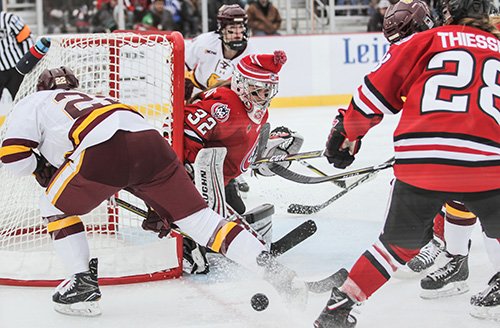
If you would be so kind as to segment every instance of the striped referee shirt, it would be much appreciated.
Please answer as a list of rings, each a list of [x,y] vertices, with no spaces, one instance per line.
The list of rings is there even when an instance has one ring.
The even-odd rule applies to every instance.
[[[21,18],[11,13],[0,11],[0,71],[5,71],[15,67],[17,63],[33,44],[30,28],[27,26]]]

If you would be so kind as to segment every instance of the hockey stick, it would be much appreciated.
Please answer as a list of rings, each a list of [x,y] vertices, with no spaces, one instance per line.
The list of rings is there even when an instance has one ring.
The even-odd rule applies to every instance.
[[[328,206],[335,201],[346,194],[353,189],[366,182],[372,179],[377,175],[378,171],[373,171],[360,178],[353,183],[348,186],[343,190],[336,194],[325,202],[321,204],[317,205],[312,205],[290,204],[287,210],[288,213],[299,214],[312,214],[317,212]]]
[[[314,234],[317,229],[316,225],[313,220],[308,220],[298,226],[277,241],[272,243],[271,244],[271,254],[276,257],[282,255],[296,246]],[[348,274],[347,270],[341,269],[326,278],[316,281],[306,281],[305,283],[311,293],[322,293],[330,291],[334,287],[340,287],[346,279]],[[132,212],[142,217],[147,217],[147,212],[143,209],[133,205],[117,197],[114,198],[117,205]]]
[[[278,240],[271,243],[270,251],[271,255],[277,257],[285,253],[305,240],[313,235],[317,230],[317,226],[313,220],[307,220],[289,232],[284,236]]]
[[[344,283],[348,276],[348,272],[345,268],[341,268],[336,272],[329,276],[321,280],[316,281],[312,281],[306,282],[309,291],[313,293],[322,293],[331,291],[333,287],[340,287]]]
[[[255,157],[258,161],[261,158],[267,144],[269,138],[270,132],[270,125],[269,123],[265,123],[261,128],[259,135],[258,142],[255,153]]]
[[[308,220],[300,225],[293,229],[280,239],[278,241],[271,243],[270,248],[271,254],[274,256],[279,256],[285,253],[299,244],[314,234],[317,230],[316,225],[313,220]],[[129,203],[117,197],[113,197],[117,205],[143,218],[147,218],[147,211]],[[184,235],[186,235],[175,229],[174,230]]]
[[[378,165],[363,168],[334,175],[322,177],[312,177],[303,175],[292,171],[287,169],[282,166],[274,164],[270,165],[269,168],[272,172],[288,180],[303,184],[314,184],[349,178],[361,175],[363,174],[377,172],[392,167],[394,162],[394,156],[385,162]]]
[[[314,166],[305,160],[299,160],[298,162],[306,167],[320,176],[324,176],[322,177],[328,176],[327,174],[318,168]],[[332,180],[332,183],[341,188],[346,188],[346,182],[343,180]]]
[[[262,158],[255,160],[252,164],[253,166],[257,166],[260,164],[265,164],[289,161],[303,160],[306,159],[318,158],[323,156],[324,150],[318,150],[316,151],[312,151],[286,155],[288,154],[276,155],[270,157]]]

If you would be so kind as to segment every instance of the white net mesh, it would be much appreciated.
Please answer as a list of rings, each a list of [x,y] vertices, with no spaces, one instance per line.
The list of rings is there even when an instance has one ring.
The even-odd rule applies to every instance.
[[[173,42],[164,34],[113,33],[103,34],[50,36],[51,46],[49,52],[25,78],[16,97],[16,102],[35,91],[38,77],[44,69],[65,66],[71,68],[80,81],[79,89],[85,92],[115,97],[123,103],[137,107],[152,125],[168,134],[170,141],[172,134],[172,102],[175,89],[173,81],[174,53]],[[0,166],[0,279],[5,278],[26,280],[37,279],[56,279],[64,277],[62,265],[54,256],[50,239],[40,217],[38,207],[39,198],[43,190],[32,177],[15,178]],[[87,229],[92,256],[100,257],[100,275],[109,277],[150,273],[178,266],[174,239],[159,240],[154,233],[146,232],[140,227],[143,219],[117,207],[109,200],[87,215],[82,217]],[[123,191],[118,197],[139,206],[144,204]],[[3,138],[9,115],[0,132],[0,142]],[[166,118],[168,125],[163,126]],[[154,255],[155,249],[159,256]]]

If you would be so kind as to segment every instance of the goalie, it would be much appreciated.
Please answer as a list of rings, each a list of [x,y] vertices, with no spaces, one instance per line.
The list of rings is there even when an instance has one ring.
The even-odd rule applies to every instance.
[[[268,118],[267,109],[272,98],[277,94],[279,81],[278,74],[282,66],[287,61],[284,51],[276,51],[272,54],[247,55],[237,64],[232,80],[222,82],[195,96],[192,102],[185,107],[185,152],[186,168],[193,178],[199,190],[211,208],[226,217],[243,215],[247,222],[268,242],[271,238],[271,216],[275,209],[272,205],[266,204],[246,213],[246,207],[241,198],[236,183],[230,182],[249,168],[255,154],[259,140],[259,135]],[[184,245],[184,271],[190,273],[208,273],[208,265],[202,249],[186,238]],[[290,140],[286,139],[287,145],[291,147]]]

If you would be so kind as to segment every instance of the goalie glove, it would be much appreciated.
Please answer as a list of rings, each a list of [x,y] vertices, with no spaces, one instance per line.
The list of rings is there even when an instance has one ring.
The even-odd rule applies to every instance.
[[[268,142],[263,152],[262,157],[269,157],[277,155],[287,155],[299,152],[305,139],[301,135],[283,126],[279,126],[271,131]],[[268,164],[264,163],[254,169],[253,173],[265,176],[273,176],[275,174],[269,170]],[[291,164],[291,162],[284,162],[275,164],[288,168]]]
[[[49,163],[44,156],[40,155],[35,152],[33,152],[36,158],[37,162],[37,166],[33,174],[36,180],[42,187],[46,188],[49,184],[53,176],[58,169]]]
[[[339,115],[337,115],[333,123],[326,145],[325,155],[329,163],[334,165],[337,168],[344,169],[348,166],[351,165],[355,158],[354,155],[358,152],[361,145],[361,140],[357,139],[353,141],[349,141],[346,136],[346,132],[343,125],[344,115],[343,117],[344,110],[339,110]]]
[[[142,228],[147,231],[152,231],[158,234],[158,238],[162,238],[166,236],[171,232],[171,228],[167,220],[162,219],[158,213],[148,205],[146,204],[148,210],[146,219],[142,223]]]

